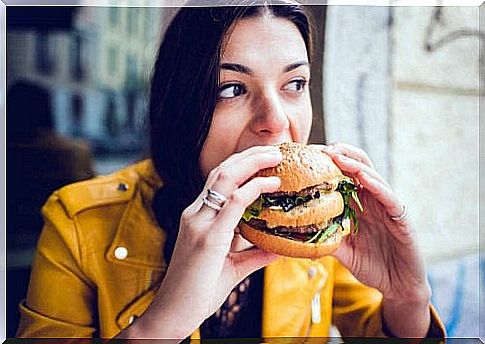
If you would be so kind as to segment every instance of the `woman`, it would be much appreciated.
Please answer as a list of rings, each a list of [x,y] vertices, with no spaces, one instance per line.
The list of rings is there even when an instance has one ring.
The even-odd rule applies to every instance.
[[[444,336],[442,327],[430,304],[430,293],[421,259],[416,250],[410,225],[403,213],[403,208],[363,151],[347,145],[322,146],[346,174],[357,179],[362,187],[360,194],[366,210],[360,217],[361,229],[357,239],[346,241],[333,257],[312,261],[281,258],[253,247],[237,233],[237,225],[246,207],[262,193],[275,191],[280,183],[276,177],[247,179],[260,169],[276,165],[281,159],[278,150],[268,145],[288,141],[307,142],[313,117],[308,88],[310,79],[311,37],[309,18],[300,6],[271,6],[204,8],[184,8],[177,15],[167,31],[156,62],[151,89],[150,111],[152,159],[127,168],[113,175],[66,187],[51,196],[43,210],[46,223],[39,245],[27,298],[21,305],[22,318],[18,334],[27,337],[41,336],[143,338],[229,337],[328,336],[331,320],[337,325],[344,336],[394,336],[405,337]],[[225,200],[221,210],[216,210],[204,204],[208,189],[221,194]]]

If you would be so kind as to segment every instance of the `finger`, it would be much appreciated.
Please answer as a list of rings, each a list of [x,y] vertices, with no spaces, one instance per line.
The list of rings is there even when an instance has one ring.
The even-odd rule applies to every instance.
[[[373,169],[375,168],[372,161],[366,152],[362,149],[349,144],[343,143],[333,143],[323,147],[324,152],[329,153],[333,155],[337,154],[341,154],[353,159],[361,162]]]
[[[341,245],[337,248],[337,250],[332,253],[331,256],[335,257],[344,267],[350,268],[351,266],[352,258],[353,254],[353,250],[350,250],[345,241],[343,241]]]
[[[253,244],[248,241],[241,235],[239,231],[239,227],[236,227],[234,231],[234,235],[231,244],[230,251],[232,252],[236,252],[246,250],[254,246]]]
[[[251,152],[244,151],[233,155],[220,164],[217,170],[214,182],[207,186],[218,190],[221,194],[225,191],[230,192],[242,184],[257,172],[262,169],[276,166],[282,159],[282,155],[279,149],[275,147],[269,146],[270,147],[265,147],[263,152],[260,146],[258,150],[250,148]]]
[[[248,181],[245,185],[233,192],[231,196],[221,210],[214,225],[215,228],[221,228],[221,230],[234,231],[234,229],[238,224],[247,207],[253,203],[262,193],[268,193],[275,192],[279,187],[281,182],[279,177],[258,177]]]
[[[358,176],[362,186],[367,190],[381,203],[388,213],[389,217],[398,216],[402,214],[403,205],[397,198],[390,188],[389,188],[379,180],[370,175],[366,172],[362,171],[359,171]]]
[[[234,286],[252,273],[266,266],[274,261],[280,257],[278,255],[264,251],[259,248],[255,247],[248,250],[239,252],[230,252],[228,255],[228,263],[229,272],[232,276]]]
[[[245,151],[240,153],[235,154],[226,160],[210,174],[204,190],[200,196],[199,204],[203,210],[208,214],[216,215],[217,211],[206,206],[202,207],[202,201],[206,194],[208,188],[228,198],[233,192],[236,189],[257,172],[262,169],[275,166],[281,161],[282,156],[278,148],[271,146],[267,147],[256,147],[249,152]]]
[[[208,185],[213,185],[215,180],[217,177],[218,166],[211,171],[207,177],[203,190],[197,197],[193,203],[189,205],[189,206],[186,210],[188,213],[193,214],[197,213],[204,206],[203,202],[203,198],[207,196],[207,189],[209,188]]]
[[[390,188],[390,186],[378,172],[365,164],[361,162],[348,157],[343,155],[338,154],[333,156],[334,161],[337,165],[343,172],[352,176],[357,176],[359,171],[363,171],[369,175],[380,181],[382,183],[388,188]],[[360,183],[360,178],[359,181]]]
[[[233,164],[239,162],[237,161],[253,160],[253,157],[263,154],[274,154],[278,156],[281,154],[278,148],[273,146],[255,146],[249,148],[245,150],[234,154],[229,157],[210,172],[208,176],[205,184],[205,188],[212,186],[215,182],[219,175],[220,170],[225,166]]]

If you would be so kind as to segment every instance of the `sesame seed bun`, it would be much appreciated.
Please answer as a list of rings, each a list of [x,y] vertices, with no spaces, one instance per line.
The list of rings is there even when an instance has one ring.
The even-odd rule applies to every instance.
[[[333,161],[332,158],[316,147],[292,142],[289,142],[278,145],[284,159],[275,167],[262,170],[254,176],[278,176],[281,180],[279,191],[284,192],[297,192],[306,188],[320,184],[327,183],[331,186],[331,190],[335,190],[340,180],[344,177],[341,171]]]

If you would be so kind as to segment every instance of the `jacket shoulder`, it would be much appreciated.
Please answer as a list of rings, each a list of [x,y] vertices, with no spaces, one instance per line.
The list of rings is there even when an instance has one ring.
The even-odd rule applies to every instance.
[[[127,167],[110,175],[96,177],[88,180],[74,183],[63,187],[55,192],[58,200],[63,206],[68,216],[72,218],[77,214],[88,209],[116,204],[127,203],[134,197],[135,191],[139,186],[140,182],[147,181],[150,187],[155,188],[159,182],[154,174],[154,170],[149,159]]]

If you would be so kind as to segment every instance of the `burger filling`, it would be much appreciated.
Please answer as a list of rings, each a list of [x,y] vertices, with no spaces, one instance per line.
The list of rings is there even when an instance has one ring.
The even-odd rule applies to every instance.
[[[350,200],[352,197],[362,212],[362,206],[357,195],[357,189],[351,178],[344,178],[339,183],[337,189],[342,195],[344,203],[344,209],[342,213],[330,221],[298,227],[280,227],[268,228],[266,222],[258,218],[263,208],[267,208],[287,212],[296,207],[301,206],[313,199],[317,199],[321,197],[322,193],[327,193],[332,192],[332,186],[326,183],[308,188],[298,192],[287,193],[283,192],[268,194],[262,194],[251,206],[247,208],[242,219],[252,227],[272,234],[285,237],[294,240],[312,243],[321,243],[331,238],[340,230],[346,231],[350,229],[350,221],[352,220],[354,224],[354,229],[353,234],[356,234],[358,229],[358,222],[355,210],[350,207]]]
[[[260,196],[262,207],[271,208],[275,209],[278,208],[286,212],[296,207],[306,203],[313,199],[320,199],[321,193],[330,192],[332,191],[332,186],[327,183],[305,189],[299,192],[295,192],[287,193],[283,192],[268,194],[264,194]]]

